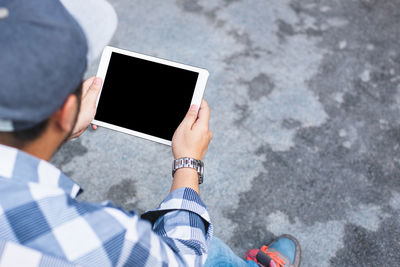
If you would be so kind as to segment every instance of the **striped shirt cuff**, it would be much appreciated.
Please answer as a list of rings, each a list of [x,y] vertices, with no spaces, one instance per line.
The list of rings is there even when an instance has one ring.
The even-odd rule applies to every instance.
[[[157,219],[162,216],[171,211],[178,210],[184,210],[192,212],[199,215],[205,223],[205,229],[208,229],[211,224],[210,218],[209,214],[205,205],[200,198],[196,191],[190,188],[179,188],[170,193],[157,209],[152,210],[148,211],[141,216],[141,218],[150,221],[154,225]]]

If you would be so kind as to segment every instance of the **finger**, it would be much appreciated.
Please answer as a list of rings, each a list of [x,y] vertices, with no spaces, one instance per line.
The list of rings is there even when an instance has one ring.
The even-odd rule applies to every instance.
[[[79,132],[74,134],[72,137],[72,138],[76,138],[80,136],[80,134],[81,136],[84,131],[85,130],[83,130],[79,131]]]
[[[188,112],[187,113],[184,119],[185,124],[189,127],[191,128],[196,120],[197,118],[198,110],[198,106],[196,105],[191,105]]]
[[[96,77],[94,76],[93,76],[89,78],[84,82],[83,81],[82,88],[82,96],[86,96],[87,93],[90,87],[93,83],[93,82]]]
[[[93,103],[93,105],[96,105],[97,99],[99,95],[102,84],[102,79],[97,77],[93,80],[93,82],[89,88],[85,97],[87,99],[88,103]]]
[[[197,122],[196,120],[196,125],[198,125],[207,129],[209,128],[210,113],[210,109],[208,103],[203,99],[201,104],[199,112]]]
[[[97,130],[98,126],[94,124],[91,125],[93,130]]]

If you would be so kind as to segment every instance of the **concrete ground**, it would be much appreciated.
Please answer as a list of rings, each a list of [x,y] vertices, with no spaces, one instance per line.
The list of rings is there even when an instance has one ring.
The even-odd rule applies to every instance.
[[[205,182],[201,187],[202,197],[209,208],[215,228],[215,234],[227,242],[238,255],[243,256],[247,249],[257,247],[279,234],[289,233],[299,238],[303,251],[303,266],[398,266],[400,259],[400,55],[400,0],[201,0],[135,0],[110,0],[119,15],[119,25],[111,45],[206,68],[211,74],[204,97],[212,108],[211,129],[214,135],[205,159]],[[65,145],[52,161],[86,189],[81,200],[98,201],[109,199],[118,205],[141,212],[154,207],[167,195],[171,181],[170,167],[173,158],[170,147],[103,128],[89,131],[80,138]],[[97,61],[88,69],[88,75],[96,74]]]

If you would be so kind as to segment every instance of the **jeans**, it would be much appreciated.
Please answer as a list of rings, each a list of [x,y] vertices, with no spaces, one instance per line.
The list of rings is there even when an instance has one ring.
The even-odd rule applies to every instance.
[[[206,262],[204,266],[207,267],[250,267],[259,267],[254,261],[246,261],[235,255],[231,249],[223,242],[219,238],[213,237]]]

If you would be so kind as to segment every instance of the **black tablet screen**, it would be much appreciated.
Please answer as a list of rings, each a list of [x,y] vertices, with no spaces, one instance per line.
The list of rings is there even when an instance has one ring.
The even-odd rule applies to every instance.
[[[96,114],[95,119],[101,121],[171,141],[174,133],[187,112],[190,106],[198,76],[198,73],[145,60],[124,55],[113,52],[111,56]]]

